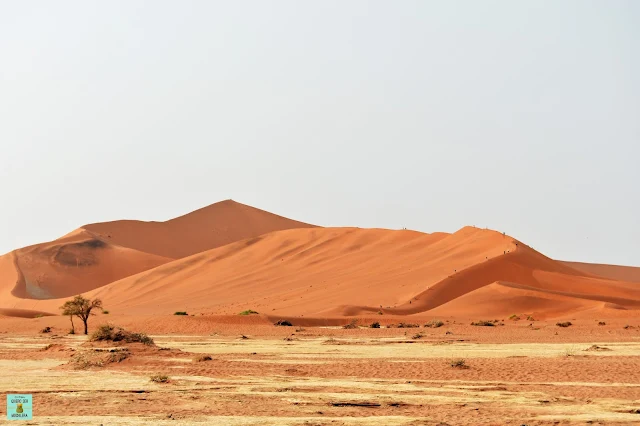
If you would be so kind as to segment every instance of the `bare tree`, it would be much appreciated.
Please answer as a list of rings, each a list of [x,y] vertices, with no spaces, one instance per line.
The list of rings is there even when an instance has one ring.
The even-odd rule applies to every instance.
[[[72,332],[75,333],[73,322],[73,315],[78,317],[84,322],[84,335],[88,334],[88,317],[93,314],[90,312],[95,308],[102,308],[102,301],[99,299],[90,300],[85,298],[81,295],[76,295],[74,299],[66,302],[59,308],[63,310],[63,315],[70,315],[72,326]]]

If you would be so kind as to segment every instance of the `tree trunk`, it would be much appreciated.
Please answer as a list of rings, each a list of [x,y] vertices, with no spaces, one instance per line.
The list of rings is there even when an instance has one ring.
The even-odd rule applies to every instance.
[[[88,333],[88,319],[83,319],[84,325],[84,334],[87,335]]]
[[[73,320],[73,315],[70,315],[70,319],[72,327],[72,330],[75,335],[75,330]]]

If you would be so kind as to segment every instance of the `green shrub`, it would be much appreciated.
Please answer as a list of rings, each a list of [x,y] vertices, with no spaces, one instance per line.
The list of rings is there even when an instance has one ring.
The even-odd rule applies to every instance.
[[[252,310],[248,309],[250,310],[246,310],[239,313],[238,315],[245,315],[260,314],[256,311]]]

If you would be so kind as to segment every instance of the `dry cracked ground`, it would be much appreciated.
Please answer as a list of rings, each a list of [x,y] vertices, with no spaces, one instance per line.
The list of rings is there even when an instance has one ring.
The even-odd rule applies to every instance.
[[[452,334],[429,330],[344,330],[336,328],[291,328],[285,334],[276,326],[278,333],[217,334],[204,336],[154,335],[155,345],[89,343],[85,337],[57,334],[23,335],[0,334],[0,386],[3,393],[33,393],[35,418],[22,424],[45,425],[317,425],[509,425],[640,424],[639,334],[607,341],[604,333],[572,343],[556,342],[490,342],[462,330]],[[166,382],[152,382],[151,376],[166,376]],[[17,424],[5,420],[4,406],[1,424]]]

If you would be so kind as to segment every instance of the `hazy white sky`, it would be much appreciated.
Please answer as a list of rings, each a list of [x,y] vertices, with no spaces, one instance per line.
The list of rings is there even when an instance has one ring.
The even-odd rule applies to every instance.
[[[428,232],[453,231],[467,224],[505,231],[553,258],[640,266],[640,1],[156,1],[103,1],[7,1],[0,4],[0,253],[58,237],[86,223],[119,219],[164,220],[227,198],[300,220],[327,226],[407,228]]]

